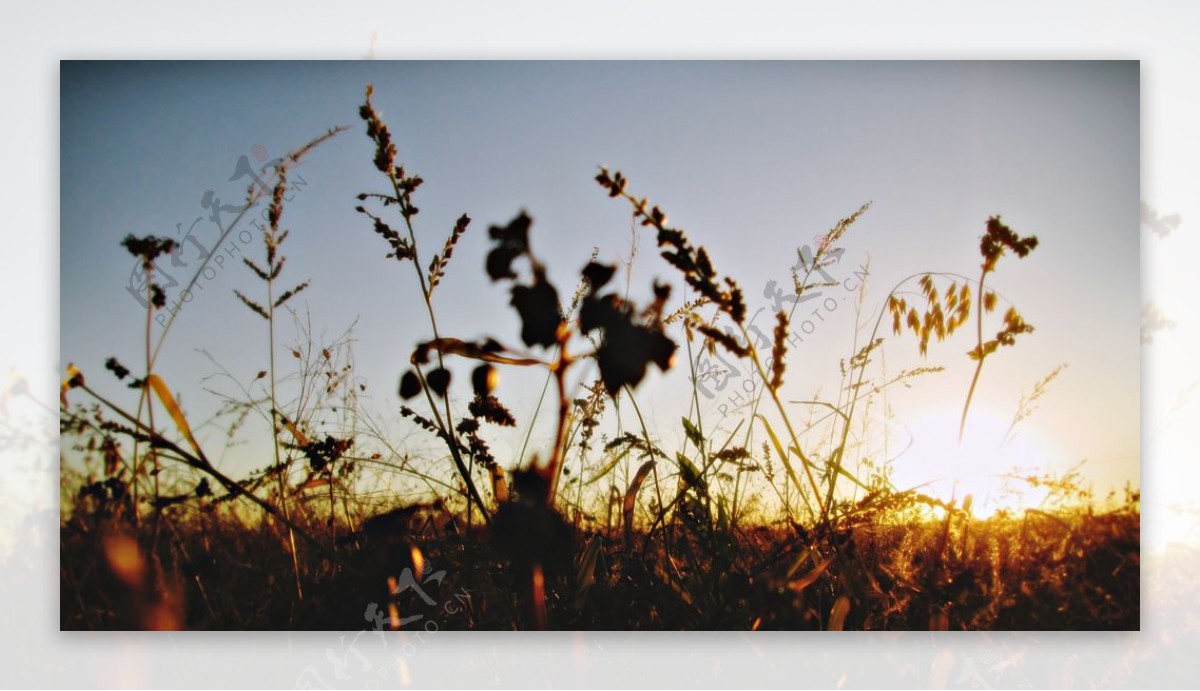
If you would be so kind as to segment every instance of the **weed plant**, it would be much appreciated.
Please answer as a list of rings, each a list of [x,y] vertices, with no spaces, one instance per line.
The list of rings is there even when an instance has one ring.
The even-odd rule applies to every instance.
[[[262,258],[244,259],[261,292],[235,292],[236,300],[266,322],[264,368],[248,383],[222,369],[218,377],[235,390],[219,390],[232,439],[251,415],[268,423],[272,463],[239,479],[220,471],[197,439],[187,415],[153,365],[177,312],[154,343],[150,324],[167,299],[154,278],[155,260],[174,249],[171,239],[129,237],[123,242],[147,275],[147,328],[139,376],[114,357],[104,367],[140,395],[133,411],[121,406],[72,364],[62,386],[61,428],[79,462],[63,463],[61,628],[403,629],[436,612],[442,629],[1134,629],[1138,627],[1140,498],[1134,490],[1100,508],[1083,489],[1083,476],[1013,476],[1012,481],[1048,490],[1054,502],[1040,509],[975,518],[970,495],[951,502],[893,485],[889,463],[874,461],[860,448],[873,423],[871,411],[895,384],[907,385],[941,368],[921,367],[887,377],[879,363],[888,337],[895,348],[910,333],[920,354],[964,328],[974,331],[974,374],[963,390],[961,435],[986,364],[1035,328],[992,288],[1003,256],[1025,257],[1038,247],[1037,237],[1019,235],[996,216],[985,221],[979,275],[915,272],[890,289],[878,314],[861,321],[833,397],[786,402],[780,393],[789,374],[789,332],[798,303],[776,312],[770,338],[754,333],[741,285],[620,173],[601,168],[594,179],[613,201],[627,204],[637,227],[653,232],[665,270],[681,282],[654,280],[647,304],[636,304],[617,279],[621,266],[581,257],[578,283],[567,300],[536,251],[535,220],[525,212],[487,229],[486,276],[507,294],[520,326],[520,343],[458,338],[441,330],[437,296],[459,245],[475,236],[465,213],[440,237],[417,227],[420,176],[405,169],[369,86],[360,111],[383,189],[360,193],[356,210],[386,245],[386,259],[412,272],[428,320],[410,332],[411,352],[399,378],[399,411],[414,435],[429,435],[445,455],[415,459],[401,452],[390,431],[359,404],[350,333],[322,345],[290,303],[309,283],[284,282],[284,193],[289,167],[342,129],[320,136],[275,167]],[[541,368],[553,400],[549,452],[498,460],[488,443],[494,427],[535,428],[541,405],[523,421],[502,402],[497,384],[501,368]],[[748,367],[755,387],[731,432],[703,417],[699,397],[701,359],[718,353]],[[688,368],[691,402],[680,418],[681,445],[670,449],[642,413],[637,394],[649,372]],[[793,278],[797,296],[820,287],[846,233],[869,210],[867,203],[829,229],[815,248],[800,248]],[[290,314],[301,337],[281,363],[277,323]],[[1012,425],[1028,417],[1058,368],[1023,401]],[[328,411],[342,416],[334,431],[320,423]],[[864,281],[855,305],[862,316],[868,295]],[[248,205],[266,195],[252,186]]]

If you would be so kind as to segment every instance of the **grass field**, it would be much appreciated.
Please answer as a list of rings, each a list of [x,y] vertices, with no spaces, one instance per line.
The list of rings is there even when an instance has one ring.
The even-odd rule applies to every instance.
[[[655,236],[668,280],[654,280],[639,304],[619,278],[624,267],[590,258],[573,286],[555,286],[537,251],[537,233],[525,212],[487,229],[486,277],[510,296],[522,343],[462,339],[441,331],[436,293],[465,238],[483,241],[466,213],[444,234],[418,230],[420,176],[405,169],[369,90],[359,113],[374,147],[380,189],[359,195],[356,209],[398,270],[411,272],[428,321],[413,326],[395,403],[412,430],[439,451],[418,459],[396,450],[356,399],[349,339],[285,346],[277,333],[308,283],[287,278],[284,216],[289,171],[314,148],[347,133],[335,128],[292,153],[274,168],[271,194],[251,186],[248,202],[269,204],[257,251],[242,260],[259,289],[235,292],[233,306],[258,315],[264,365],[253,381],[262,393],[226,401],[231,439],[250,414],[269,420],[269,464],[239,478],[219,469],[172,388],[154,369],[176,315],[155,275],[157,263],[177,248],[170,238],[129,236],[123,246],[142,263],[146,308],[145,350],[67,370],[62,389],[61,629],[323,629],[850,630],[1130,630],[1139,628],[1140,497],[1136,487],[1099,501],[1082,475],[1010,477],[1017,493],[1039,491],[1039,505],[976,516],[970,494],[948,499],[894,484],[892,468],[866,449],[871,427],[886,418],[888,389],[922,386],[936,366],[888,373],[880,364],[887,348],[928,354],[953,337],[967,343],[974,376],[955,391],[957,436],[970,424],[983,372],[1004,368],[1003,352],[1023,345],[1035,328],[1001,293],[1005,266],[1036,251],[1039,239],[1012,230],[998,215],[983,220],[979,260],[963,274],[913,272],[870,310],[865,286],[854,295],[864,328],[841,363],[836,391],[805,404],[824,413],[815,424],[780,393],[792,368],[794,306],[774,312],[770,334],[752,326],[741,284],[619,172],[598,169],[598,192],[631,210],[633,223]],[[736,425],[718,426],[699,413],[700,358],[718,356],[742,365],[753,383]],[[689,369],[693,405],[679,415],[679,429],[649,428],[638,394],[649,372]],[[823,271],[840,257],[839,244],[870,205],[863,205],[800,251],[793,277],[797,297],[826,285]],[[500,398],[499,373],[516,368],[543,373],[547,404],[520,421]],[[493,429],[549,430],[543,452],[498,459],[489,442]],[[1052,372],[1020,404],[1013,426],[1029,416],[1059,370]],[[331,430],[315,421],[329,409],[355,423]],[[126,387],[139,393],[136,406],[122,405],[109,391]]]

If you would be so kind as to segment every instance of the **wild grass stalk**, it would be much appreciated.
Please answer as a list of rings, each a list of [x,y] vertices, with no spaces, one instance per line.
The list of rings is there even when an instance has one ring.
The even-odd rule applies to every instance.
[[[64,562],[86,554],[90,539],[119,581],[122,565],[112,554],[152,566],[121,587],[147,627],[184,610],[170,603],[188,582],[189,620],[213,626],[361,626],[363,608],[349,593],[386,602],[381,617],[411,608],[395,591],[399,572],[410,568],[419,586],[473,589],[480,599],[437,621],[447,628],[933,628],[1053,627],[1091,621],[1113,626],[1135,622],[1138,500],[1131,489],[1119,509],[1103,513],[1069,508],[1092,501],[1078,471],[1062,476],[1015,475],[1013,479],[1049,491],[1052,504],[984,522],[971,516],[971,497],[948,501],[891,486],[887,429],[880,461],[863,453],[881,393],[935,367],[918,367],[892,376],[883,362],[884,318],[891,316],[894,337],[911,330],[921,353],[974,320],[976,364],[963,407],[960,436],[987,357],[1033,328],[1010,306],[995,339],[984,341],[984,322],[1003,298],[985,282],[1004,253],[1028,254],[1038,243],[989,218],[981,244],[981,275],[917,272],[894,285],[878,315],[862,318],[866,280],[856,300],[854,332],[835,394],[785,401],[791,328],[798,304],[775,311],[771,339],[751,322],[741,287],[646,200],[629,193],[625,176],[602,169],[596,179],[610,195],[632,205],[634,228],[654,228],[661,255],[684,279],[683,305],[669,312],[671,286],[655,280],[648,305],[630,299],[633,257],[626,261],[623,290],[614,279],[620,265],[587,260],[571,301],[563,302],[530,238],[533,219],[524,212],[488,230],[485,272],[506,289],[520,324],[521,345],[457,339],[442,331],[434,298],[471,218],[462,214],[427,265],[418,249],[414,194],[424,181],[406,172],[368,89],[360,113],[375,148],[374,165],[387,179],[386,193],[360,195],[358,210],[389,245],[389,259],[412,262],[428,325],[427,339],[416,341],[398,393],[408,401],[421,395],[429,411],[401,407],[401,415],[445,444],[455,470],[446,475],[444,455],[422,462],[393,442],[390,430],[359,405],[348,331],[324,348],[287,303],[307,284],[281,291],[284,193],[290,164],[337,129],[285,159],[272,180],[263,258],[244,262],[262,283],[262,298],[236,297],[266,321],[267,367],[249,384],[225,373],[243,394],[224,397],[232,435],[253,410],[272,422],[272,465],[237,480],[209,459],[170,388],[153,368],[167,331],[154,344],[148,325],[165,300],[154,278],[154,258],[174,249],[167,239],[130,237],[126,247],[143,261],[149,306],[139,409],[129,413],[90,385],[73,365],[63,386],[62,425],[87,458],[103,457],[104,481],[80,473],[78,493],[64,496]],[[489,449],[485,425],[516,426],[516,418],[496,397],[498,367],[544,367],[543,400],[557,398],[548,455],[526,459],[541,398],[514,463],[502,464]],[[647,418],[635,393],[651,368],[669,371],[679,350],[667,328],[682,326],[691,385],[678,446],[666,445],[671,427]],[[720,349],[747,366],[754,389],[737,423],[712,425],[700,403],[700,357]],[[120,605],[93,575],[64,568],[64,623],[103,628]],[[838,243],[866,206],[837,223],[792,269],[796,297],[829,282],[823,270],[840,258]],[[277,361],[279,309],[297,320],[296,374]],[[469,361],[472,398],[463,411],[452,405],[452,368]],[[150,491],[156,519],[147,553],[127,536],[142,537],[137,513]],[[1027,415],[1057,370],[1022,400],[1013,426]],[[256,525],[240,515],[232,499],[245,499],[267,518]],[[368,203],[399,212],[403,229],[365,207]],[[67,405],[73,389],[97,403],[91,410]],[[290,569],[296,595],[271,585]],[[158,427],[164,410],[176,425],[173,439]],[[247,590],[263,595],[268,604],[243,606]],[[131,374],[114,359],[105,366],[121,379]],[[120,438],[133,440],[133,457],[122,459]],[[263,563],[240,568],[246,553],[261,555]],[[759,473],[779,502],[758,492]],[[594,382],[574,376],[596,363]],[[478,485],[482,472],[490,483],[491,503]],[[308,466],[299,484],[292,476],[303,458]],[[173,485],[165,465],[185,471]],[[431,562],[444,572],[424,578]],[[613,416],[615,434],[600,432]],[[598,435],[604,451],[591,456]],[[477,511],[485,527],[470,526]],[[313,530],[323,516],[327,533]]]
[[[280,227],[287,187],[287,168],[282,166],[276,172],[277,179],[268,212],[268,224],[262,228],[264,251],[264,269],[247,256],[242,261],[264,285],[266,301],[261,304],[236,290],[235,294],[242,304],[267,322],[267,374],[269,401],[269,413],[274,459],[271,474],[276,476],[279,507],[286,523],[290,523],[290,495],[291,455],[284,456],[280,440],[286,418],[281,409],[277,388],[276,348],[276,312],[290,300],[309,286],[308,280],[297,284],[276,296],[276,283],[286,263],[286,257],[280,253],[280,248],[289,235],[289,231]],[[294,531],[288,526],[287,535],[294,576],[297,599],[303,600],[303,590]]]
[[[177,244],[170,238],[157,238],[152,236],[140,239],[131,235],[126,237],[122,244],[134,256],[139,259],[146,279],[146,317],[144,331],[145,352],[144,357],[146,375],[141,381],[136,416],[140,420],[144,406],[151,429],[155,429],[153,402],[150,397],[148,383],[153,372],[152,329],[154,313],[165,306],[166,298],[162,289],[154,280],[155,262],[159,256],[173,252]],[[140,525],[139,487],[141,483],[145,461],[139,453],[139,441],[135,439],[133,445],[131,479],[133,499],[133,518],[135,531]],[[157,504],[160,495],[158,455],[151,444],[147,452],[152,468],[149,474],[152,478],[155,510],[154,537],[158,535]],[[109,369],[123,379],[122,373],[129,373],[113,359]]]
[[[373,88],[368,84],[365,103],[360,108],[360,115],[367,125],[367,135],[376,143],[375,168],[386,176],[390,187],[390,194],[359,194],[360,203],[377,198],[385,207],[395,205],[404,223],[407,237],[402,237],[380,218],[372,214],[360,205],[357,210],[372,219],[375,232],[388,241],[392,249],[388,256],[402,262],[411,261],[432,333],[438,372],[446,372],[436,314],[432,297],[456,243],[468,226],[470,219],[464,213],[447,240],[442,255],[433,256],[428,277],[422,267],[417,237],[412,220],[420,211],[412,202],[412,194],[423,182],[421,177],[408,175],[402,166],[396,164],[397,151],[389,129],[371,103]],[[490,512],[482,500],[471,472],[462,456],[448,396],[441,396],[443,405],[440,410],[434,398],[435,390],[430,387],[420,364],[413,362],[415,371],[433,416],[438,435],[445,441],[456,468],[466,488],[469,507],[473,502],[485,523],[490,523]]]
[[[156,546],[161,509],[177,502],[179,497],[162,497],[159,479],[162,471],[159,461],[162,450],[169,450],[177,461],[215,479],[233,495],[245,497],[282,520],[288,529],[299,594],[299,564],[295,557],[294,531],[297,527],[287,515],[286,493],[281,490],[280,499],[284,515],[214,467],[208,460],[168,387],[154,371],[155,362],[181,309],[172,310],[155,344],[152,337],[152,319],[155,312],[166,307],[166,292],[154,281],[155,261],[179,248],[173,240],[151,236],[139,238],[130,235],[122,243],[131,254],[140,259],[146,280],[147,310],[144,343],[145,376],[134,380],[132,387],[140,390],[136,413],[130,414],[85,385],[81,371],[72,370],[63,385],[62,408],[64,417],[76,425],[91,427],[108,435],[109,431],[118,431],[133,440],[130,484],[132,496],[131,511],[135,532],[140,525],[140,489],[145,463],[150,463],[155,517],[151,548]],[[273,294],[273,280],[282,269],[282,260],[275,262],[274,247],[280,240],[278,225],[287,168],[296,163],[314,147],[336,135],[339,130],[333,129],[283,159],[277,170],[271,213],[271,228],[263,232],[268,248],[268,272],[246,262],[268,283],[268,308],[263,308],[239,295],[248,306],[252,305],[272,324],[269,339],[272,345],[272,373],[274,348],[273,311],[298,291],[294,290],[275,298]],[[115,427],[108,423],[90,423],[68,409],[66,391],[79,387],[133,427]],[[161,400],[179,431],[191,448],[190,452],[162,436],[155,421],[152,392]],[[245,206],[229,228],[223,229],[219,243],[223,241],[245,214],[261,198],[262,190],[251,185]],[[120,380],[131,374],[116,358],[110,358],[105,367]],[[203,273],[213,253],[208,253],[183,291],[190,291]],[[202,483],[195,492],[201,496],[208,486]],[[140,444],[147,444],[146,457],[140,453]],[[143,408],[148,412],[148,421],[142,421]],[[275,399],[272,385],[272,406]]]
[[[626,191],[627,179],[620,173],[611,174],[603,168],[596,178],[612,197],[623,197],[632,205],[635,218],[645,225],[657,229],[659,247],[668,247],[661,255],[682,273],[689,286],[712,303],[731,320],[746,345],[705,322],[695,319],[688,322],[689,326],[702,334],[712,343],[720,345],[737,358],[749,360],[761,381],[771,382],[771,375],[765,368],[753,343],[745,321],[746,307],[741,290],[732,278],[726,276],[722,286],[717,283],[717,276],[705,248],[691,246],[683,231],[667,226],[667,216],[656,206],[649,207],[648,199],[635,197]],[[800,459],[811,490],[819,503],[820,491],[812,473],[814,465],[806,456],[776,390],[766,387],[784,422],[791,444],[786,451],[777,443],[781,461],[798,490],[803,492],[801,483],[789,459],[790,453],[795,452]],[[824,504],[819,504],[820,515],[824,516],[826,510]]]

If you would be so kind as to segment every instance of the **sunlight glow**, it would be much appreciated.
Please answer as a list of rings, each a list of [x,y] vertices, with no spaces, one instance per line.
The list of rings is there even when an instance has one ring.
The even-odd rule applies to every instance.
[[[907,428],[912,437],[912,446],[896,463],[898,485],[903,489],[926,482],[922,491],[945,501],[957,500],[960,506],[968,493],[973,497],[971,512],[982,518],[1004,509],[1016,511],[1037,507],[1046,499],[1047,491],[1012,479],[1011,475],[1041,474],[1050,470],[1048,463],[1053,454],[1031,429],[1019,425],[1010,432],[1010,421],[982,407],[970,411],[961,444],[957,440],[961,411],[947,407],[918,416]]]

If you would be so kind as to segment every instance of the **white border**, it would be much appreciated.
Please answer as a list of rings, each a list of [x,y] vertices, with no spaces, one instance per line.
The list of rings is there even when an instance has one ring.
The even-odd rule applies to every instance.
[[[1182,213],[1182,232],[1200,233],[1196,145],[1199,4],[1183,2],[1011,2],[982,6],[940,2],[766,3],[608,1],[582,4],[525,1],[345,4],[222,0],[199,3],[123,2],[6,3],[0,14],[0,68],[4,94],[0,125],[5,141],[0,169],[0,270],[6,331],[0,342],[0,365],[23,373],[43,400],[54,401],[57,370],[58,59],[321,58],[655,58],[890,59],[1099,58],[1143,61],[1143,198],[1164,211]],[[1181,592],[1166,578],[1172,563],[1143,565],[1143,632],[1139,634],[850,635],[838,638],[805,634],[435,634],[400,664],[393,652],[372,651],[337,634],[235,634],[93,635],[58,632],[57,483],[56,458],[30,465],[32,493],[20,486],[0,486],[5,512],[15,505],[47,510],[21,528],[24,548],[3,569],[0,679],[11,684],[39,686],[349,686],[660,686],[970,686],[965,670],[1008,664],[1006,676],[983,677],[1014,685],[1196,685],[1195,633],[1179,629],[1200,607]],[[1182,459],[1158,458],[1148,443],[1143,456],[1147,540],[1173,518],[1151,507]],[[1195,505],[1196,488],[1172,490]],[[348,679],[335,678],[339,655]],[[1144,278],[1161,267],[1143,266]],[[1144,401],[1157,395],[1143,387]]]

